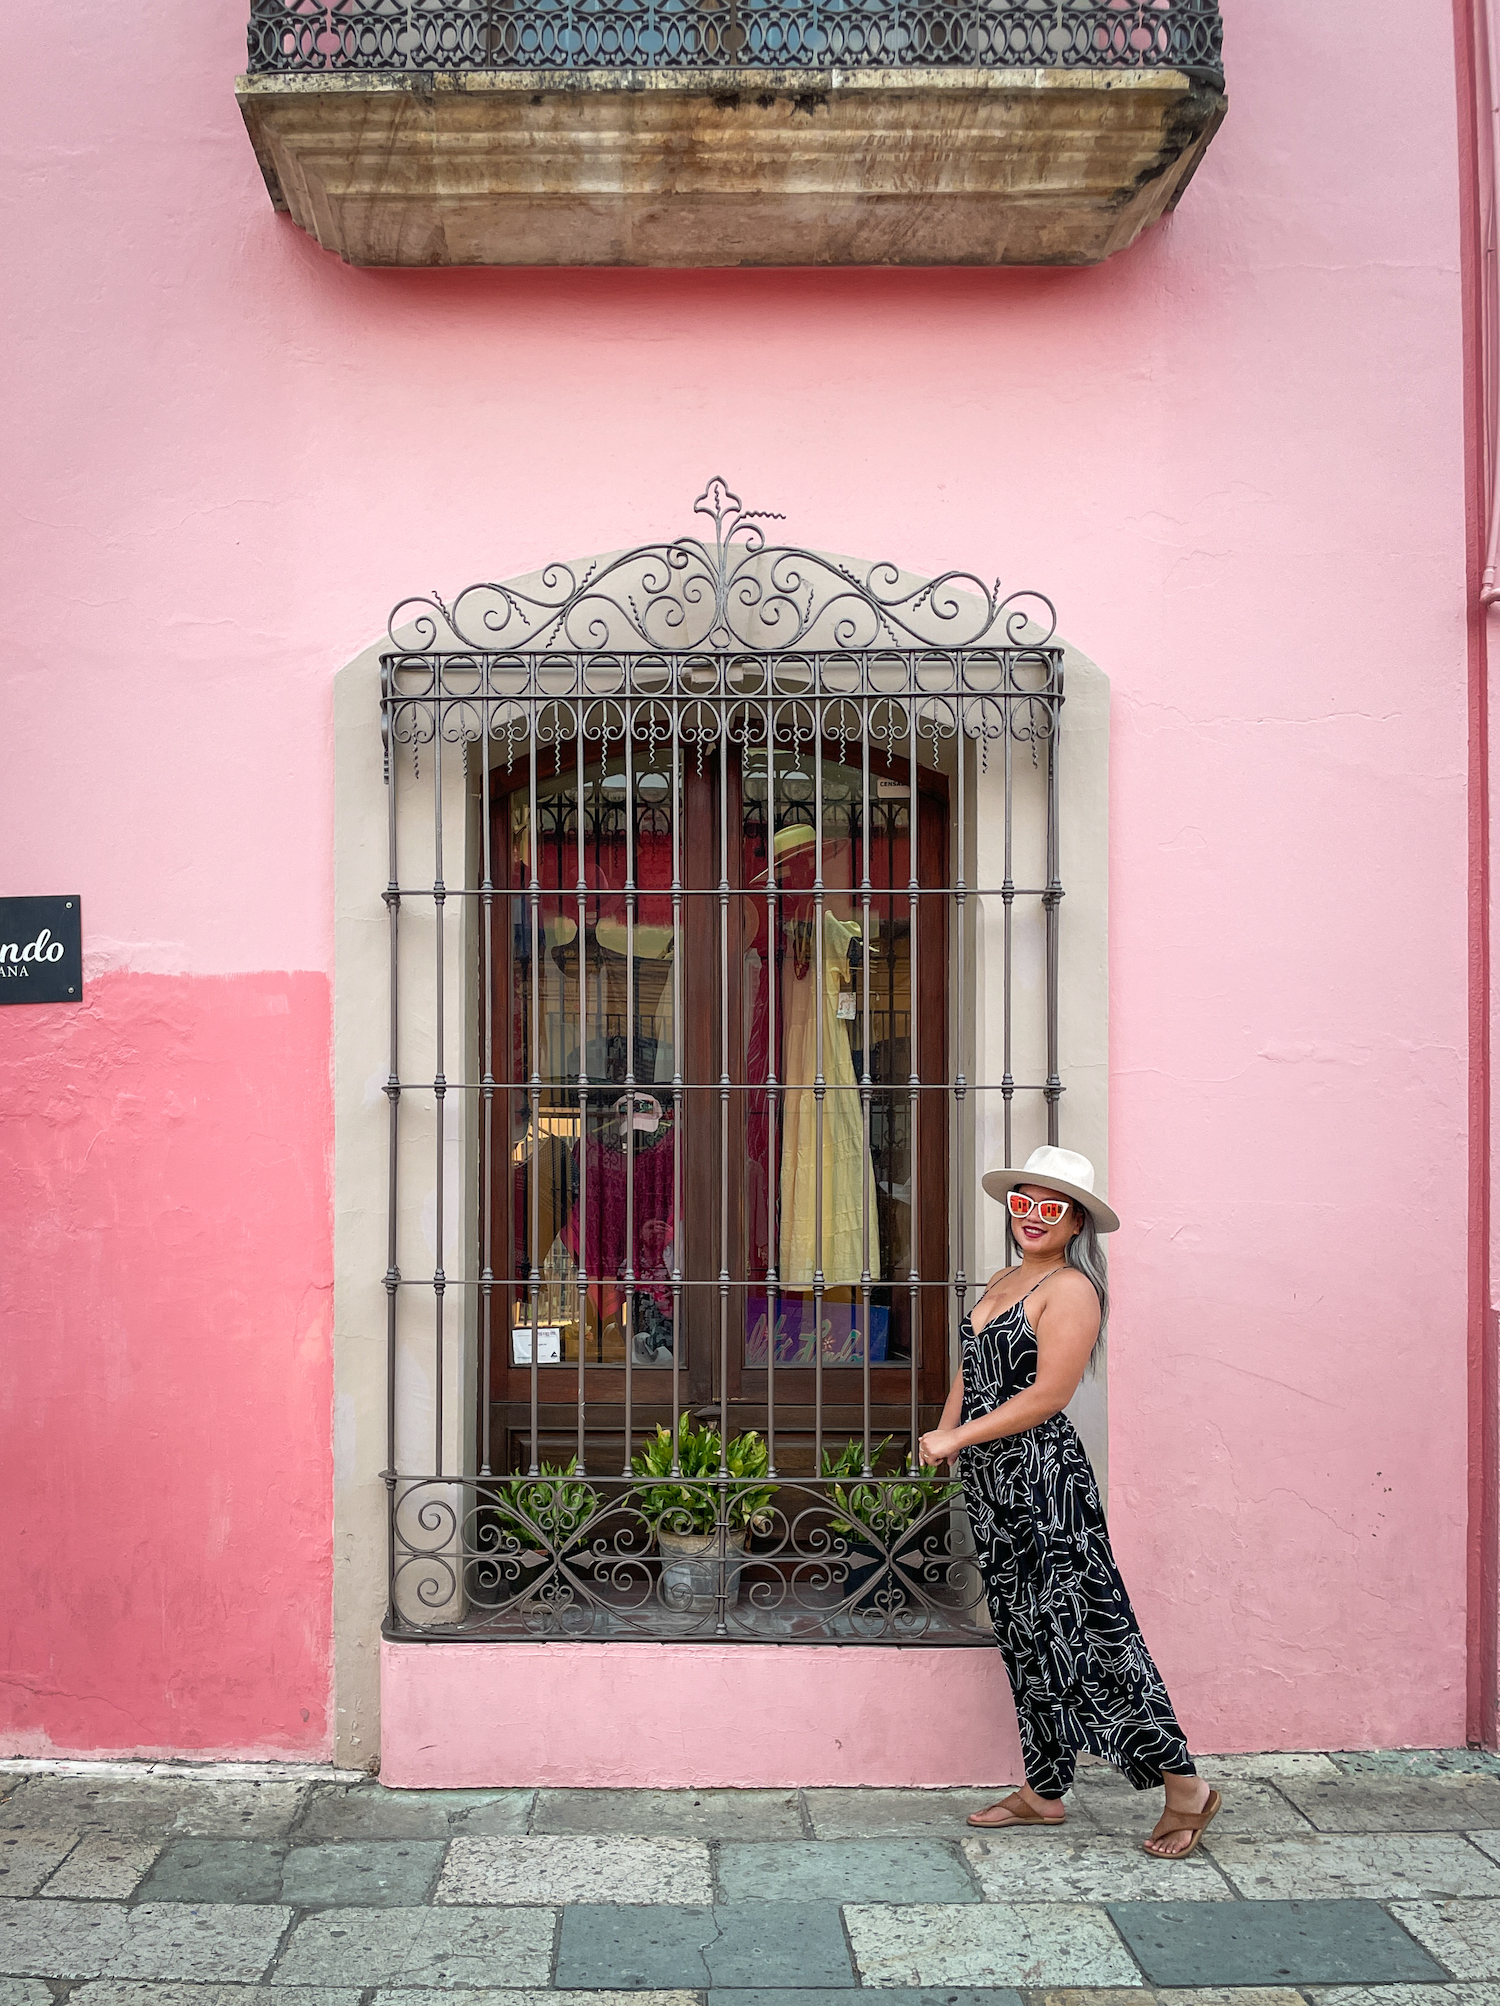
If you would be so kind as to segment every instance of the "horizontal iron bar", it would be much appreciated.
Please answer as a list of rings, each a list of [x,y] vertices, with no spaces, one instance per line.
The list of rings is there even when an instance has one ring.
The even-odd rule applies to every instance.
[[[822,886],[824,900],[862,901],[867,891],[871,900],[907,901],[911,898],[965,900],[1061,897],[1062,887],[1007,886],[972,888],[965,886],[915,886],[904,883],[887,885]],[[445,884],[438,886],[399,886],[385,894],[405,901],[487,899],[497,904],[506,901],[529,908],[533,895],[529,886],[456,887]],[[673,886],[637,886],[631,891],[613,887],[588,886],[582,895],[587,902],[668,902],[675,895]],[[675,888],[675,894],[685,899],[769,901],[768,889],[685,884]],[[575,917],[580,894],[576,888],[540,888],[535,895],[539,905],[557,903],[563,917]],[[784,884],[776,887],[776,898],[809,901],[817,895],[817,888],[801,886],[789,890]],[[572,847],[577,838],[570,832],[563,840]]]
[[[715,1644],[802,1647],[814,1642],[820,1648],[910,1648],[917,1642],[925,1649],[995,1649],[994,1634],[988,1630],[945,1630],[915,1638],[907,1634],[831,1635],[822,1633],[782,1637],[735,1629],[722,1633],[699,1630],[676,1636],[652,1637],[651,1642],[694,1644],[710,1640]],[[519,1631],[486,1631],[482,1625],[468,1626],[454,1625],[431,1629],[404,1626],[390,1618],[381,1627],[384,1640],[430,1645],[486,1643],[500,1648],[517,1644],[536,1644],[537,1635]],[[559,1640],[566,1640],[567,1632],[558,1631]]]
[[[765,1276],[691,1276],[683,1275],[676,1285],[684,1291],[695,1290],[717,1293],[720,1289],[765,1291],[770,1285]],[[870,1284],[873,1293],[883,1290],[958,1290],[958,1280],[951,1276],[914,1280],[904,1271],[893,1277],[875,1277]],[[532,1278],[529,1273],[516,1275],[492,1274],[488,1286],[494,1290],[530,1290]],[[413,1276],[402,1273],[389,1283],[392,1288],[430,1290],[436,1287],[437,1277],[431,1274]],[[636,1276],[630,1286],[640,1293],[673,1287],[670,1276]],[[445,1270],[442,1279],[444,1290],[486,1287],[483,1277],[462,1277]],[[813,1295],[813,1283],[790,1283],[781,1278],[775,1285],[779,1295]],[[626,1287],[625,1278],[618,1274],[601,1275],[590,1272],[587,1287]],[[859,1282],[824,1283],[825,1296],[837,1290],[859,1290]],[[571,1319],[549,1313],[538,1316],[537,1322],[540,1328]],[[514,1323],[517,1332],[533,1327],[529,1310]],[[575,1295],[581,1284],[575,1275],[564,1286]],[[539,1286],[546,1286],[545,1276]]]
[[[788,1095],[818,1092],[814,1081],[748,1082],[718,1079],[673,1082],[635,1079],[634,1090],[668,1101],[675,1091],[696,1095],[757,1094],[783,1101]],[[583,1085],[577,1078],[543,1077],[537,1080],[456,1081],[445,1076],[442,1085],[444,1094],[458,1092],[530,1094],[535,1088],[558,1097],[543,1111],[575,1113]],[[868,1089],[874,1099],[908,1099],[913,1094],[961,1096],[959,1087],[952,1081],[912,1081],[905,1079],[872,1083]],[[994,1083],[964,1081],[961,1095],[1062,1092],[1054,1082],[1017,1081]],[[602,1099],[628,1091],[624,1079],[589,1078],[587,1092]],[[385,1091],[393,1085],[400,1093],[436,1093],[436,1081],[387,1081]],[[826,1095],[864,1093],[862,1085],[825,1081],[821,1090]]]

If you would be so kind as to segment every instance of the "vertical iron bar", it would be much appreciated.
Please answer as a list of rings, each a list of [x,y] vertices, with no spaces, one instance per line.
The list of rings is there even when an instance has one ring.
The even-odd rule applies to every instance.
[[[861,982],[862,1032],[862,1075],[860,1083],[862,1130],[862,1164],[861,1392],[862,1402],[862,1474],[870,1476],[871,1396],[871,1257],[870,1202],[873,1184],[872,1111],[870,964],[872,950],[870,852],[870,755],[867,705],[861,708],[861,815],[860,828],[862,944]]]
[[[716,1634],[726,1634],[728,1534],[728,1358],[730,1315],[730,1215],[729,1180],[731,1121],[729,966],[729,757],[727,712],[721,708],[715,712],[718,725],[719,778],[719,990],[720,1012],[719,1095],[719,1223],[720,1245],[719,1282],[719,1455],[717,1520],[718,1560],[716,1584]]]
[[[436,1065],[434,1077],[436,1172],[434,1299],[435,1303],[435,1445],[434,1474],[440,1478],[444,1472],[443,1436],[445,1393],[444,1381],[445,1213],[445,1117],[446,1080],[445,995],[444,989],[445,901],[442,810],[444,706],[442,669],[439,665],[434,709],[436,720],[433,754],[434,825],[435,1017]]]
[[[1003,708],[1004,778],[1002,897],[1003,923],[1003,1041],[1001,1086],[1002,1104],[1003,1163],[1007,1168],[1014,1163],[1013,1107],[1015,1090],[1013,1068],[1013,966],[1014,950],[1013,747],[1014,698],[1016,689],[1014,656],[1005,656],[1006,691]],[[1004,1239],[1006,1267],[1014,1265],[1018,1255],[1007,1222]]]
[[[919,851],[919,710],[913,677],[909,754],[908,803],[909,1001],[909,1145],[911,1242],[909,1264],[911,1335],[909,1351],[909,1471],[919,1471],[919,1376],[921,1341],[920,1126],[920,1074]]]
[[[635,1074],[636,990],[635,927],[637,914],[635,838],[635,786],[633,756],[634,712],[627,693],[623,706],[625,722],[624,745],[626,857],[625,895],[626,899],[626,1212],[623,1328],[625,1352],[623,1476],[629,1477],[632,1439],[635,1257],[636,1233],[634,1175],[635,1163]]]
[[[1046,797],[1047,888],[1044,898],[1045,932],[1047,1076],[1047,1135],[1049,1144],[1057,1145],[1060,1133],[1060,1104],[1062,1089],[1059,1067],[1059,1014],[1058,991],[1060,906],[1062,897],[1057,782],[1057,762],[1060,715],[1055,704],[1050,707],[1051,730],[1047,745]],[[1055,666],[1053,673],[1061,678],[1061,664]]]
[[[387,1375],[385,1480],[388,1506],[388,1602],[394,1607],[396,1532],[396,1394],[399,1286],[398,1217],[399,1108],[400,1104],[398,938],[401,897],[398,872],[396,723],[398,710],[390,671],[382,671],[386,686],[383,718],[388,819],[388,882],[384,897],[389,919],[389,972],[390,1010],[388,1071],[385,1089],[388,1106],[387,1223],[387,1268],[384,1280],[387,1304]]]
[[[681,1369],[686,1327],[683,1311],[683,1259],[685,1235],[682,1146],[685,1103],[682,1057],[684,1021],[682,978],[683,948],[682,818],[683,796],[679,708],[675,700],[670,707],[671,727],[672,952],[673,1102],[672,1348],[672,1386],[671,1419],[672,1448],[671,1475],[680,1475],[680,1423]]]
[[[528,919],[530,934],[530,1112],[529,1240],[528,1286],[531,1334],[529,1384],[530,1414],[529,1475],[539,1475],[539,1310],[541,1286],[540,1211],[541,1022],[543,990],[541,959],[539,784],[536,719],[533,714],[528,740]]]
[[[777,1050],[779,997],[781,970],[776,850],[775,696],[767,702],[767,906],[766,919],[767,1049],[767,1431],[768,1473],[776,1474],[776,1349],[779,1324],[779,1199],[780,1183]]]
[[[587,957],[586,937],[587,903],[584,731],[584,704],[581,697],[573,708],[576,753],[577,845],[577,931],[579,1014],[580,1195],[579,1313],[576,1401],[576,1464],[579,1475],[586,1470],[585,1407],[585,1376],[588,1293],[588,1201],[589,1095]],[[601,1293],[601,1332],[603,1302]]]
[[[814,830],[814,954],[812,1007],[814,1015],[814,1075],[815,1203],[813,1283],[814,1321],[814,1470],[821,1473],[823,1437],[823,1368],[822,1313],[825,1285],[824,1262],[825,1098],[826,1094],[824,1016],[825,952],[824,926],[822,725],[823,709],[815,688],[813,700]]]
[[[966,1027],[972,1019],[967,1005],[966,910],[967,898],[966,875],[965,716],[963,686],[963,656],[956,657],[958,694],[955,700],[956,812],[954,891],[955,967],[954,1004],[948,1015],[954,1060],[952,1128],[953,1252],[952,1268],[957,1322],[962,1322],[967,1291],[965,1264],[966,1236],[966,1209],[965,1168],[967,1156],[964,1128],[968,1082],[965,1060]],[[978,717],[983,727],[982,697]]]
[[[482,1262],[480,1284],[481,1359],[480,1372],[482,1417],[481,1476],[490,1476],[492,1467],[491,1425],[493,1274],[494,1101],[493,1004],[494,969],[493,944],[493,839],[490,804],[490,737],[492,709],[488,694],[489,672],[486,666],[480,701],[482,755],[479,827],[482,852],[480,900],[481,949],[481,1150],[483,1165],[481,1203]]]

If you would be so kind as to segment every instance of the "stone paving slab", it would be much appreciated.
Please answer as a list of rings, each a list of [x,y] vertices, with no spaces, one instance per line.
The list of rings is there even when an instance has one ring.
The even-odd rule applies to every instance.
[[[676,1838],[598,1837],[535,1835],[528,1837],[461,1837],[453,1840],[434,1899],[441,1903],[541,1904],[559,1907],[568,1903],[713,1905],[713,1886],[708,1847],[703,1841]]]
[[[127,1929],[123,1944],[100,1975],[108,1977],[250,1982],[263,1974],[292,1918],[290,1910],[277,1907],[186,1906],[143,1903],[126,1911]]]
[[[1001,1785],[984,1790],[811,1789],[802,1792],[814,1837],[821,1840],[904,1835],[962,1838],[968,1814],[1006,1796],[1016,1785]],[[1068,1816],[1091,1830],[1093,1822],[1076,1789],[1065,1801]]]
[[[1223,1807],[1211,1830],[1216,1837],[1267,1835],[1310,1831],[1309,1821],[1289,1799],[1291,1792],[1299,1787],[1293,1782],[1246,1781],[1234,1783],[1223,1791]],[[1112,1773],[1109,1783],[1092,1781],[1075,1789],[1074,1799],[1081,1800],[1093,1828],[1114,1836],[1133,1836],[1141,1841],[1149,1834],[1161,1812],[1162,1798],[1158,1791],[1136,1792],[1124,1779]]]
[[[0,1972],[8,1976],[34,1975],[78,1979],[102,1974],[125,1940],[127,1910],[116,1904],[47,1903],[17,1900],[0,1902]]]
[[[441,1994],[442,2006],[700,2006],[702,1995],[695,1991],[669,1990],[624,1992],[616,1990],[581,1991],[524,1989],[448,1989]],[[431,1991],[383,1987],[374,1994],[372,2006],[437,2006]]]
[[[105,1976],[252,1982],[264,1972],[290,1919],[290,1911],[269,1907],[141,1905],[131,1909],[109,1903],[21,1901],[0,1903],[0,1973],[77,1979]]]
[[[1325,1753],[1288,1751],[1257,1754],[1203,1755],[1195,1756],[1195,1764],[1199,1771],[1212,1782],[1260,1780],[1274,1782],[1284,1779],[1335,1780],[1342,1773],[1335,1758]]]
[[[280,1898],[292,1907],[355,1906],[422,1906],[430,1897],[446,1852],[443,1840],[350,1840],[293,1846],[281,1864]]]
[[[352,1988],[254,1986],[113,1980],[107,1979],[90,1982],[70,1994],[70,2006],[358,2006],[360,1992]],[[435,2006],[431,1993],[427,1995],[428,2006]],[[0,2006],[6,2006],[1,1994]]]
[[[809,1903],[749,1903],[734,1907],[679,1907],[571,1906],[563,1911],[555,1982],[561,1987],[617,1986],[631,1989],[780,1987],[800,1982],[819,1988],[853,1987],[855,1982],[837,1905]]]
[[[1027,1988],[1021,1995],[1026,2006],[1155,2006],[1155,1994],[1141,1987],[1137,1976],[1135,1990],[1121,1987],[1059,1988]],[[1305,2006],[1299,1999],[1296,2006]]]
[[[280,1895],[283,1846],[261,1840],[173,1840],[161,1853],[142,1886],[143,1899],[156,1902],[252,1904],[278,1901]]]
[[[209,1783],[150,1777],[121,1782],[106,1776],[49,1776],[31,1776],[0,1808],[0,1831],[72,1830],[79,1833],[104,1832],[117,1836],[164,1841],[173,1836],[275,1840],[286,1837],[310,1787],[302,1783],[237,1781]]]
[[[1500,1861],[1500,1831],[1472,1830],[1465,1833],[1468,1840],[1482,1851],[1492,1860]]]
[[[158,1855],[156,1842],[125,1839],[102,1833],[92,1833],[79,1840],[39,1892],[47,1899],[126,1900],[135,1894]]]
[[[446,1840],[450,1831],[450,1811],[442,1793],[390,1791],[363,1785],[354,1789],[319,1790],[298,1827],[298,1836],[307,1841],[390,1840]]]
[[[64,1830],[0,1834],[0,1899],[22,1898],[35,1894],[78,1842],[76,1833]]]
[[[1334,1832],[1378,1832],[1461,1831],[1500,1828],[1500,1778],[1476,1775],[1444,1775],[1429,1778],[1360,1774],[1344,1776],[1332,1783],[1286,1781],[1279,1787],[1317,1829]]]
[[[0,1977],[0,2006],[51,2006],[53,1995],[46,1982],[40,1979],[27,1977]]]
[[[1341,1773],[1425,1776],[1466,1773],[1500,1777],[1500,1756],[1485,1750],[1462,1748],[1458,1749],[1409,1749],[1360,1752],[1330,1752],[1329,1759]]]
[[[1175,1899],[1232,1900],[1235,1894],[1203,1849],[1183,1860],[1159,1860],[1143,1852],[1139,1839],[1023,1828],[961,1841],[986,1900],[1096,1902],[1117,1899]]]
[[[799,1839],[805,1836],[798,1791],[745,1790],[545,1790],[538,1792],[530,1828],[533,1832],[562,1834],[613,1833],[710,1839]]]
[[[727,1843],[719,1848],[717,1870],[721,1899],[728,1904],[742,1901],[971,1902],[979,1896],[956,1842],[917,1838]]]
[[[456,1832],[490,1835],[525,1834],[536,1794],[529,1790],[397,1791],[367,1780],[355,1785],[318,1789],[298,1830],[298,1838],[324,1840],[445,1838]]]
[[[858,1970],[865,1986],[888,1987],[1138,1986],[1139,1972],[1102,1906],[1078,1904],[1032,1903],[1007,1906],[847,1906],[843,1914]]]
[[[1500,2006],[1500,1983],[1450,1983],[1442,1986],[1320,1987],[1307,1988],[1306,1996],[1317,2006]]]
[[[545,1987],[549,1980],[556,1914],[542,1908],[370,1908],[331,1909],[299,1920],[278,1960],[273,1974],[276,1984],[444,1987]]]
[[[1391,1914],[1446,1967],[1447,1973],[1459,1980],[1500,1980],[1500,1901],[1455,1900],[1441,1903],[1403,1902],[1392,1904]]]
[[[1293,1987],[1198,1987],[1187,1989],[1163,1988],[1153,1995],[1159,2006],[1304,2006],[1301,1992]]]
[[[1151,1984],[1169,1987],[1441,1981],[1448,1975],[1380,1906],[1359,1899],[1220,1903],[1109,1903],[1109,1913]]]
[[[879,2006],[1025,2006],[1020,1993],[1013,1988],[910,1988],[892,1987],[879,1990]],[[850,2006],[850,1992],[833,1990],[748,1988],[734,1991],[709,1991],[708,2006]],[[1137,1991],[1129,1995],[1133,2006],[1142,2006],[1145,1995]],[[1083,1995],[1062,1995],[1071,2001]]]
[[[1307,2006],[1299,1988],[1233,1986],[1126,1990],[1122,1989],[1066,1989],[1028,1990],[1023,2006]]]
[[[1459,1834],[1320,1834],[1274,1839],[1218,1838],[1212,1829],[1207,1843],[1213,1857],[1243,1896],[1252,1900],[1310,1898],[1417,1899],[1500,1896],[1500,1868]]]

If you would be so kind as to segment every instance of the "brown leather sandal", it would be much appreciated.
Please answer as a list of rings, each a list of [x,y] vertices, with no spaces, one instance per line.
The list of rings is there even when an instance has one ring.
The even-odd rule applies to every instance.
[[[981,1811],[969,1815],[966,1822],[971,1827],[988,1830],[1002,1830],[1013,1824],[1022,1825],[1060,1826],[1066,1823],[1066,1814],[1059,1818],[1048,1818],[1035,1811],[1018,1792]],[[1010,1812],[1010,1818],[1003,1822],[991,1818],[989,1814],[1000,1810]]]
[[[1206,1829],[1222,1807],[1220,1792],[1212,1789],[1201,1811],[1190,1813],[1165,1810],[1142,1850],[1151,1857],[1164,1860],[1186,1859],[1195,1851]],[[1179,1853],[1153,1852],[1151,1842],[1181,1831],[1189,1831],[1193,1835],[1188,1846]]]

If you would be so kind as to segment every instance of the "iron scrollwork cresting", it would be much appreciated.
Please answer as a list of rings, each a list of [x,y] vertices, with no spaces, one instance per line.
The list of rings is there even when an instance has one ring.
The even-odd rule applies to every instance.
[[[665,1486],[638,1482],[629,1349],[622,1382],[626,1471],[606,1477],[586,1452],[582,1348],[578,1358],[576,1457],[566,1471],[539,1462],[538,1273],[500,1274],[488,1238],[493,1209],[485,1182],[480,1273],[402,1274],[397,1261],[402,1097],[431,1095],[437,1183],[433,1246],[443,1248],[448,1108],[478,1106],[485,1162],[495,1162],[497,1108],[511,1090],[527,1092],[532,1133],[540,1133],[535,1024],[527,1079],[508,1080],[495,1033],[492,912],[505,886],[451,880],[443,834],[515,766],[535,825],[543,761],[573,771],[581,800],[585,756],[664,763],[675,779],[762,746],[770,763],[834,742],[859,771],[867,817],[879,753],[907,763],[904,798],[914,819],[920,768],[967,738],[983,773],[994,751],[1004,768],[1003,881],[976,886],[965,863],[965,759],[951,760],[956,864],[943,885],[864,886],[863,969],[870,967],[870,891],[907,896],[914,951],[920,899],[951,905],[953,994],[965,994],[966,900],[997,898],[1003,909],[1003,1077],[966,1076],[962,1037],[943,1077],[907,1079],[912,1121],[922,1092],[950,1100],[960,1156],[965,1098],[998,1093],[1008,1160],[1016,1092],[1045,1097],[1049,1140],[1058,1140],[1056,738],[1064,669],[1050,602],[957,572],[918,582],[890,564],[861,565],[766,541],[754,515],[717,479],[697,502],[714,535],[646,546],[579,567],[555,565],[528,581],[403,602],[392,615],[381,702],[388,799],[391,1026],[389,1074],[388,1379],[389,1635],[423,1638],[565,1636],[959,1643],[987,1641],[982,1595],[954,1485],[917,1469],[919,1348],[910,1346],[910,1414],[897,1451],[871,1442],[870,1272],[861,1286],[862,1434],[827,1461],[821,1348],[817,1348],[811,1475],[777,1466],[774,1358],[767,1356],[767,1458],[750,1493],[714,1451],[715,1478],[684,1478],[675,1425]],[[532,1299],[530,1464],[492,1472],[489,1402],[481,1402],[479,1474],[445,1449],[445,1296],[477,1303],[478,1384],[490,1386],[491,1310],[516,1289]],[[1016,1080],[1011,1061],[1012,932],[1017,900],[1036,900],[1044,933],[1047,1079]],[[402,1063],[397,978],[402,905],[431,902],[434,1073]],[[432,1303],[432,1454],[397,1459],[397,1361],[405,1312],[426,1295]],[[445,932],[466,906],[477,915],[479,1038],[459,1078],[445,1077]],[[1018,747],[1045,805],[1045,882],[1017,884],[1012,857],[1012,767]],[[901,1280],[916,1331],[918,1295],[935,1290],[964,1309],[964,1168],[957,1155],[945,1266]],[[401,872],[399,796],[412,776],[435,848],[430,885]],[[724,1301],[755,1277],[697,1273],[679,1254],[672,1294],[712,1286]],[[717,1081],[673,1079],[672,1096],[716,1086],[726,1122],[733,1084],[725,1057]],[[725,886],[687,883],[674,847],[673,896],[725,898]],[[674,1305],[670,1411],[682,1412]],[[864,976],[864,1051],[870,1051],[869,975]],[[534,934],[539,893],[534,864],[528,897]],[[632,1286],[629,1269],[588,1281]],[[579,848],[577,900],[591,896]],[[721,1392],[717,1443],[730,1440]],[[592,1090],[579,1075],[581,1121]]]
[[[1009,592],[970,573],[954,571],[915,582],[890,562],[859,566],[799,547],[768,544],[761,523],[779,518],[748,509],[718,476],[693,505],[713,526],[713,539],[687,538],[640,547],[582,566],[548,565],[528,590],[517,584],[475,584],[447,603],[435,594],[403,601],[391,612],[390,645],[409,669],[420,658],[472,653],[556,654],[547,671],[564,679],[559,686],[540,682],[516,695],[566,694],[568,672],[580,655],[657,652],[664,657],[696,653],[800,654],[892,648],[1047,648],[1055,638],[1056,610],[1042,594]],[[680,681],[650,688],[650,694],[698,693]]]
[[[392,1501],[391,1635],[432,1638],[718,1640],[913,1644],[987,1644],[983,1591],[956,1486],[901,1475],[844,1480],[782,1479],[773,1484],[748,1528],[735,1525],[735,1486],[714,1487],[716,1524],[689,1552],[667,1549],[659,1534],[679,1529],[647,1512],[640,1488],[627,1480],[569,1474],[492,1480],[398,1479]]]
[[[389,72],[751,67],[779,69],[950,66],[1100,70],[1175,70],[1222,88],[1222,24],[1217,0],[251,0],[247,61],[251,73]]]

